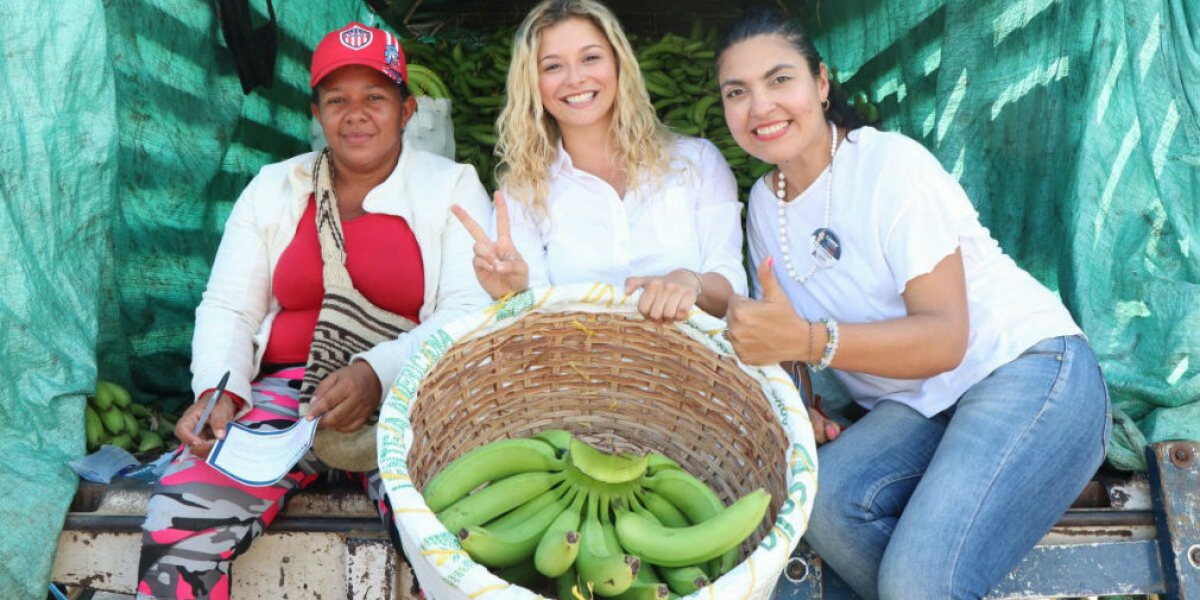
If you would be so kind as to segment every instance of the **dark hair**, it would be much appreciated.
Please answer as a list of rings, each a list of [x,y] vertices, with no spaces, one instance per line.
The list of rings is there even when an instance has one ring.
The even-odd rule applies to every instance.
[[[755,7],[744,12],[733,24],[721,39],[717,47],[715,69],[719,66],[725,52],[732,46],[740,42],[759,36],[777,36],[794,47],[804,58],[813,77],[819,76],[822,59],[807,33],[797,21],[777,9],[769,7]],[[850,104],[842,91],[831,83],[828,97],[829,105],[825,112],[826,118],[838,126],[848,131],[868,125]]]
[[[396,82],[399,92],[400,101],[403,103],[411,94],[409,87],[403,82]],[[316,105],[319,103],[319,93],[318,91],[320,84],[318,86],[311,89],[310,100],[311,104]]]

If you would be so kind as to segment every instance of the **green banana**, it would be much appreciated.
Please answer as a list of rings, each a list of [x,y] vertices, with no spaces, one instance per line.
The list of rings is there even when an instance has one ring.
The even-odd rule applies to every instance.
[[[647,466],[647,473],[651,475],[662,469],[683,469],[678,462],[658,452],[651,452],[647,454],[648,459]]]
[[[702,132],[700,128],[689,124],[681,124],[677,126],[672,126],[672,129],[677,133],[681,135],[694,137],[701,136]]]
[[[578,491],[571,505],[559,514],[539,541],[534,554],[534,563],[537,570],[547,577],[560,577],[575,563],[579,548],[579,529],[583,510],[586,505],[587,497],[586,492]]]
[[[536,471],[515,474],[492,482],[485,487],[455,502],[444,510],[436,513],[448,531],[456,533],[464,527],[483,524],[531,500],[563,480],[563,474],[556,472]]]
[[[107,443],[117,447],[118,447],[124,450],[129,450],[133,448],[133,441],[130,435],[126,433],[122,433],[111,438]]]
[[[117,407],[113,404],[109,409],[99,412],[104,428],[110,433],[114,435],[118,435],[124,432],[125,426],[125,422],[124,413]]]
[[[498,137],[494,131],[490,127],[486,130],[475,128],[469,128],[465,131],[469,137],[476,142],[486,147],[494,147],[498,142]]]
[[[662,583],[648,583],[635,581],[630,588],[612,597],[616,600],[667,600],[670,596],[670,591],[667,585]]]
[[[132,402],[131,394],[123,387],[115,383],[107,381],[99,380],[98,387],[103,386],[108,388],[114,404],[118,407],[123,409],[129,407]]]
[[[721,556],[739,545],[755,531],[763,519],[771,499],[770,495],[759,487],[707,521],[681,528],[670,528],[654,522],[639,513],[628,510],[618,510],[615,527],[621,546],[652,564],[670,567],[682,567],[699,564]]]
[[[706,573],[696,565],[681,567],[674,567],[658,566],[657,569],[671,592],[681,595],[688,595],[710,584],[709,579]]]
[[[657,494],[645,489],[638,489],[637,498],[640,503],[632,506],[634,510],[643,510],[651,515],[659,522],[670,527],[684,527],[692,524],[680,510]]]
[[[99,415],[92,406],[85,406],[85,431],[87,440],[86,447],[88,451],[92,451],[98,448],[101,444],[101,437],[104,432],[103,424]]]
[[[105,411],[112,407],[113,403],[113,398],[111,389],[104,385],[102,381],[98,381],[94,393],[89,399],[91,404],[95,407],[97,411]]]
[[[714,95],[706,95],[699,98],[691,108],[689,116],[692,123],[699,127],[705,127],[709,121],[706,119],[708,109],[715,104],[719,98]]]
[[[616,600],[667,600],[670,596],[670,591],[667,585],[662,583],[648,583],[635,581],[630,588],[623,592],[612,597]]]
[[[122,416],[124,420],[124,431],[134,438],[138,437],[140,430],[140,425],[136,417],[131,412],[123,412]]]
[[[634,577],[634,585],[623,593],[616,596],[619,600],[653,600],[676,599],[680,597],[676,594],[671,593],[671,588],[661,580],[658,573],[648,564],[643,564],[641,569],[637,569],[637,577]]]
[[[659,471],[640,480],[647,492],[641,497],[649,509],[665,525],[679,521],[669,515],[668,505],[677,508],[691,524],[699,524],[722,512],[725,508],[723,503],[711,488],[694,476],[683,470],[668,470]],[[739,556],[736,545],[717,560],[709,572],[713,579],[735,567]],[[654,495],[660,496],[665,502],[660,502]]]
[[[414,62],[424,64],[436,60],[436,54],[434,49],[429,45],[410,39],[403,42],[408,67],[411,68]]]
[[[667,111],[662,120],[669,125],[674,126],[681,125],[686,122],[690,122],[690,115],[692,106],[684,105],[679,105]]]
[[[723,503],[707,484],[684,470],[667,469],[658,471],[651,475],[644,476],[640,481],[642,486],[660,496],[680,510],[692,524],[697,524],[703,522],[720,513],[725,508]]]
[[[409,64],[407,68],[410,82],[418,83],[426,93],[426,95],[436,98],[445,98],[449,96],[448,88],[443,79],[431,69],[425,66],[417,64]]]
[[[639,60],[639,66],[643,73],[653,72],[661,69],[664,65],[661,59],[649,58],[651,59],[645,59]]]
[[[470,556],[478,563],[494,567],[509,567],[524,563],[532,563],[531,558],[544,534],[557,517],[566,509],[573,498],[564,497],[543,508],[518,526],[502,530],[493,529],[481,526],[467,526],[457,532],[460,543]]]
[[[500,107],[504,105],[506,101],[505,95],[497,95],[495,96],[481,96],[469,98],[468,97],[467,102],[476,106],[483,107]]]
[[[565,572],[556,578],[557,596],[558,600],[593,600],[594,596],[589,588],[580,582],[576,568],[572,566]]]
[[[154,431],[147,430],[141,432],[139,440],[138,452],[143,453],[162,448],[165,444],[162,438]]]
[[[546,429],[535,434],[531,437],[542,441],[550,445],[558,451],[559,455],[564,456],[569,452],[571,441],[574,437],[569,431],[558,429]]]
[[[497,531],[502,531],[521,526],[540,512],[565,496],[569,502],[577,491],[572,485],[559,484],[509,512],[486,523],[487,528]]]
[[[657,566],[657,571],[662,574],[662,579],[673,593],[684,595],[690,594],[709,584],[709,577],[703,570],[696,566],[680,567],[669,567]],[[659,509],[669,520],[668,526],[676,528],[688,526],[686,518],[674,507],[651,492],[644,490],[639,490],[639,497],[646,495],[653,497],[653,501]],[[661,524],[665,522],[638,502],[634,502],[629,505],[634,510],[655,524]],[[638,572],[640,580],[643,572],[654,572],[644,564],[642,570]],[[715,560],[709,562],[720,562]]]
[[[533,472],[543,472],[562,469],[565,462],[561,455],[541,441],[520,438],[496,441],[469,451],[450,463],[433,476],[425,486],[423,493],[426,503],[433,512],[441,512],[484,483],[520,473]]]
[[[627,590],[632,585],[641,562],[638,557],[620,553],[610,553],[601,521],[600,500],[596,495],[589,495],[587,511],[580,529],[580,547],[575,563],[581,583],[589,586],[598,594],[605,596],[612,596]]]
[[[680,96],[680,89],[677,83],[668,75],[660,71],[653,71],[645,74],[643,78],[647,85],[648,90],[652,93],[659,96]]]
[[[589,444],[573,437],[570,444],[569,457],[572,464],[584,474],[600,482],[615,484],[631,482],[641,478],[645,473],[649,458],[645,455],[637,455],[629,453],[611,454],[600,451]]]
[[[701,99],[710,97],[700,85],[697,85],[687,80],[691,75],[686,72],[680,75],[680,80],[678,85],[682,93],[690,97],[693,102]]]
[[[528,588],[531,588],[539,585],[543,578],[528,562],[521,562],[514,565],[493,570],[497,576],[512,584]]]

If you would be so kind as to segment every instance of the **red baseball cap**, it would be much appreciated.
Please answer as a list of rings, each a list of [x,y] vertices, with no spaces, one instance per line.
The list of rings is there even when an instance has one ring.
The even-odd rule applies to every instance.
[[[315,89],[322,79],[333,71],[341,67],[351,65],[362,65],[376,69],[398,83],[407,81],[407,70],[404,52],[398,40],[390,32],[352,22],[342,28],[327,34],[317,46],[312,58],[310,86]]]

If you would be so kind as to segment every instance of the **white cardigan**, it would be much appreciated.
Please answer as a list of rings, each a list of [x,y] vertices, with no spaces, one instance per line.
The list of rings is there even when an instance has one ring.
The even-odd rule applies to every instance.
[[[312,166],[317,153],[308,153],[264,167],[241,194],[228,219],[205,292],[198,308],[193,342],[192,387],[195,397],[216,386],[226,369],[232,372],[226,389],[252,403],[250,382],[257,375],[274,318],[281,308],[270,286],[281,255],[291,242],[312,190]],[[420,325],[412,331],[355,357],[368,361],[379,377],[382,391],[386,394],[411,352],[431,334],[456,317],[486,306],[491,300],[478,283],[472,265],[474,241],[450,211],[451,204],[459,204],[479,222],[488,223],[491,217],[491,203],[473,168],[424,151],[405,148],[392,175],[367,195],[362,206],[366,212],[404,217],[413,232],[420,249],[424,275],[424,299],[419,313]]]

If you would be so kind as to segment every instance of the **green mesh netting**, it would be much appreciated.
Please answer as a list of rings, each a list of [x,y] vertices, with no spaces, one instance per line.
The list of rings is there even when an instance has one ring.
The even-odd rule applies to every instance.
[[[0,598],[44,598],[51,556],[45,549],[54,544],[77,480],[67,461],[83,453],[82,428],[84,397],[96,378],[95,345],[100,298],[97,292],[103,267],[111,261],[107,245],[112,220],[117,146],[114,136],[113,77],[106,59],[106,39],[91,33],[104,30],[105,17],[99,0],[74,6],[70,19],[60,19],[56,8],[35,1],[19,7],[7,2],[0,5],[0,22],[30,24],[0,33],[0,303],[0,524]]]
[[[210,2],[193,0],[79,0],[66,11],[36,0],[7,0],[0,8],[0,19],[32,25],[0,32],[0,196],[0,349],[0,523],[0,598],[44,598],[54,543],[76,482],[65,462],[83,453],[82,404],[98,375],[130,387],[138,400],[170,408],[188,401],[191,325],[225,218],[240,190],[261,165],[308,149],[307,63],[321,34],[352,19],[376,23],[360,0],[276,0],[281,35],[274,87],[243,95]],[[869,91],[889,127],[925,142],[963,183],[992,232],[1019,263],[1060,293],[1095,344],[1111,386],[1118,424],[1109,455],[1113,466],[1144,469],[1140,448],[1147,442],[1200,436],[1200,366],[1189,362],[1200,346],[1200,263],[1194,253],[1200,204],[1200,8],[1193,0],[1096,1],[1092,0],[857,0],[810,2],[785,2],[810,26],[827,60],[839,69],[848,89]],[[265,15],[265,0],[253,0],[256,14]]]
[[[40,600],[46,596],[55,543],[78,479],[66,463],[84,453],[83,406],[98,377],[117,381],[135,391],[137,401],[179,405],[186,399],[192,322],[225,218],[240,190],[261,165],[308,149],[308,66],[312,49],[324,33],[353,19],[373,22],[361,0],[276,0],[281,32],[275,86],[244,96],[211,2],[196,0],[82,0],[63,7],[37,0],[6,0],[0,7],[3,22],[24,24],[0,32],[0,253],[0,344],[0,523],[0,598]],[[265,0],[253,6],[265,16]]]

